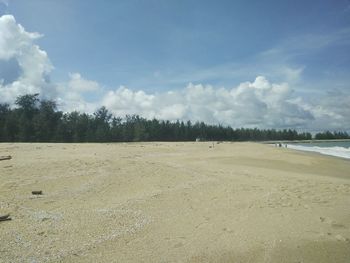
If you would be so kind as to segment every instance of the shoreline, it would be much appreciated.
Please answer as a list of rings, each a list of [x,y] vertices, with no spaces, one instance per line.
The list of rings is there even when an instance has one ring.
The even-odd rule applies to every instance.
[[[331,139],[329,140],[284,140],[266,141],[262,141],[262,143],[266,144],[283,143],[314,143],[331,142],[350,142],[350,139]]]
[[[299,151],[309,152],[313,152],[318,153],[322,155],[331,156],[348,160],[350,160],[350,149],[347,147],[339,146],[335,145],[326,147],[320,146],[323,143],[319,143],[316,145],[306,145],[290,144],[286,144],[288,148],[293,149]]]
[[[281,144],[283,148],[287,148],[299,151],[311,153],[316,153],[325,156],[330,156],[347,160],[350,160],[350,151],[349,147],[345,147],[341,145],[326,145],[332,143],[339,143],[346,142],[344,143],[350,142],[350,140],[313,140],[311,141],[282,141],[271,143],[264,142],[264,144],[271,145],[271,146]]]

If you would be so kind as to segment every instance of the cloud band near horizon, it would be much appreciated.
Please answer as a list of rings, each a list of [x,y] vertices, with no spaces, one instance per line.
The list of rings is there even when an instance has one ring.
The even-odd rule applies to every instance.
[[[54,69],[47,53],[35,43],[42,35],[35,32],[28,32],[19,24],[12,15],[5,15],[0,17],[0,103],[9,103],[13,105],[16,96],[32,93],[40,93],[41,97],[56,100],[60,109],[64,111],[78,111],[91,113],[99,107],[106,106],[114,115],[121,116],[128,114],[137,114],[146,118],[155,118],[174,121],[179,120],[203,121],[209,124],[221,124],[236,127],[283,128],[291,128],[308,131],[327,130],[350,130],[350,96],[349,92],[340,91],[315,95],[308,99],[296,94],[288,82],[275,83],[260,75],[253,80],[243,81],[236,87],[215,87],[211,85],[188,83],[187,87],[152,93],[141,90],[133,90],[123,86],[113,89],[103,87],[97,82],[84,78],[78,73],[69,73],[66,82],[55,83],[50,80],[50,74]]]

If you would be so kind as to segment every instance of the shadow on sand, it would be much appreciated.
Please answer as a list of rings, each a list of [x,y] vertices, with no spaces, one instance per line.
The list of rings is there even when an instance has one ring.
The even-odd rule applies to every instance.
[[[344,263],[349,262],[350,256],[350,243],[345,241],[302,241],[300,244],[279,242],[273,246],[262,247],[249,250],[247,252],[223,251],[217,253],[205,254],[192,257],[188,262],[194,263],[197,262],[237,263],[258,262],[295,263],[299,262],[318,263],[327,263],[331,262],[336,263]]]

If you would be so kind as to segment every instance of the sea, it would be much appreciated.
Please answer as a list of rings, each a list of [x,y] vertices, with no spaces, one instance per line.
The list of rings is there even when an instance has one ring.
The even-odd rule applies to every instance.
[[[321,142],[299,143],[289,143],[288,142],[287,147],[292,149],[304,151],[315,152],[326,155],[329,155],[343,158],[350,159],[350,141],[326,141],[325,142]]]

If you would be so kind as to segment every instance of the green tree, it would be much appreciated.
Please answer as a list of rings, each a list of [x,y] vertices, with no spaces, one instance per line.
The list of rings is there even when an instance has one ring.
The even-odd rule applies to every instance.
[[[37,114],[33,116],[33,121],[35,126],[36,136],[37,141],[45,142],[49,142],[54,140],[57,131],[57,127],[62,116],[62,112],[58,111],[57,110],[56,102],[51,100],[41,100],[39,104],[39,108]]]
[[[102,107],[95,111],[94,116],[95,139],[99,142],[105,142],[110,140],[110,122],[112,118],[112,114],[105,108],[107,107],[102,106]]]
[[[34,125],[32,121],[34,116],[37,112],[38,110],[39,94],[26,94],[28,95],[23,95],[18,97],[15,102],[15,103],[18,107],[17,111],[18,111],[20,125],[19,126],[19,140],[27,142],[32,141],[36,141],[35,134],[35,130]]]

